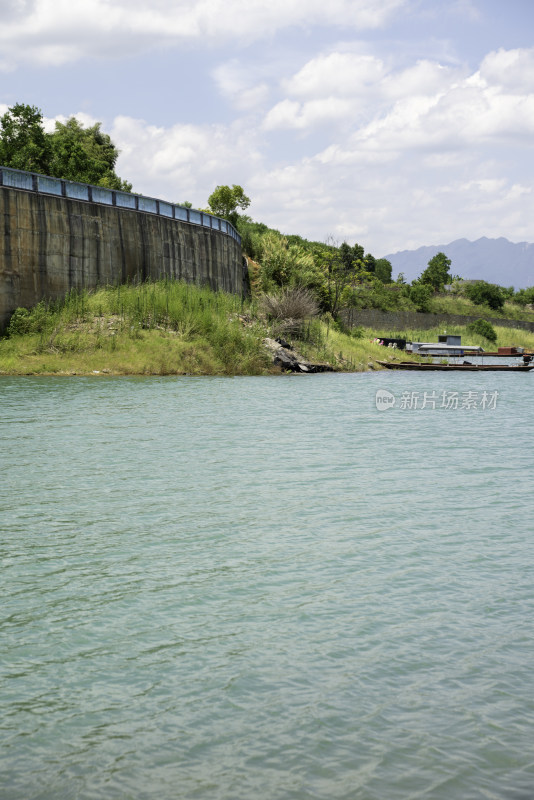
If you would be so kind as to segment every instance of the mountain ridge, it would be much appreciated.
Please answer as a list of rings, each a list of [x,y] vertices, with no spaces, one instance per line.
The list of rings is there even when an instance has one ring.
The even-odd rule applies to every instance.
[[[419,276],[427,266],[430,259],[439,252],[444,252],[451,261],[451,274],[456,275],[468,280],[482,280],[508,287],[513,285],[516,290],[534,285],[534,244],[525,241],[514,243],[504,237],[494,238],[482,237],[474,241],[462,237],[447,244],[422,246],[414,250],[405,250],[383,256],[391,262],[394,276],[401,271],[404,275],[406,280],[411,281]]]

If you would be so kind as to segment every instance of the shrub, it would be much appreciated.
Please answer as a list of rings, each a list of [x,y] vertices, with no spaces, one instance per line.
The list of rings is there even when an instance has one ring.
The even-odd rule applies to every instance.
[[[497,342],[497,334],[492,325],[487,321],[483,319],[477,319],[476,321],[472,322],[467,325],[467,330],[471,333],[485,337],[489,341],[493,343]]]
[[[414,304],[418,312],[429,312],[431,307],[431,299],[433,295],[433,291],[430,285],[419,283],[415,283],[410,289],[410,299]]]
[[[350,330],[350,336],[353,338],[357,339],[361,339],[364,337],[365,333],[364,327],[360,325],[355,327]]]
[[[478,281],[475,283],[467,286],[464,291],[467,298],[477,305],[487,305],[494,310],[499,310],[504,306],[505,298],[501,288],[497,285],[488,283],[484,281]]]
[[[7,330],[7,335],[11,337],[17,335],[27,334],[30,330],[31,324],[31,317],[29,309],[19,307],[12,314]]]
[[[33,333],[39,333],[49,328],[51,324],[51,318],[44,302],[40,302],[31,310],[20,307],[15,310],[12,315],[6,331],[8,337]]]
[[[260,297],[260,307],[269,319],[275,322],[281,331],[297,333],[302,327],[305,320],[318,314],[318,306],[311,292],[302,288],[286,288],[275,294],[265,294]]]

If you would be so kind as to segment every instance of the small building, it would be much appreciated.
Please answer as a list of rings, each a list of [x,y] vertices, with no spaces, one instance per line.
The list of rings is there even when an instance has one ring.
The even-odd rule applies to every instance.
[[[438,342],[441,343],[458,346],[461,346],[461,335],[452,335],[444,333],[444,334],[438,336]]]
[[[466,354],[484,353],[483,347],[477,346],[461,345],[461,335],[451,335],[446,333],[438,336],[438,342],[434,343],[416,342],[408,343],[406,349],[411,349],[411,353],[419,353],[420,355],[441,356],[462,356]]]

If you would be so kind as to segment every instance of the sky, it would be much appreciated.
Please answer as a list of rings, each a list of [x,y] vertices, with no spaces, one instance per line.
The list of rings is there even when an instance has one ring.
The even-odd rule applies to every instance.
[[[217,0],[0,0],[0,114],[18,102],[40,107],[48,128],[74,114],[86,125],[99,121],[121,152],[115,171],[142,194],[203,208],[217,184],[240,184],[251,199],[249,216],[281,231],[319,241],[359,243],[376,257],[422,245],[445,244],[459,238],[505,237],[515,242],[533,241],[534,199],[534,2],[530,0]]]

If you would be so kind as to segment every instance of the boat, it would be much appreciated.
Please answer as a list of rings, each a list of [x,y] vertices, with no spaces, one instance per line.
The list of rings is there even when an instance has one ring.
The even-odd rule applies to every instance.
[[[421,363],[410,361],[383,361],[377,360],[377,363],[388,369],[427,371],[498,371],[527,372],[534,369],[534,364],[520,365],[486,364],[472,364],[468,362],[443,364],[439,363]]]

